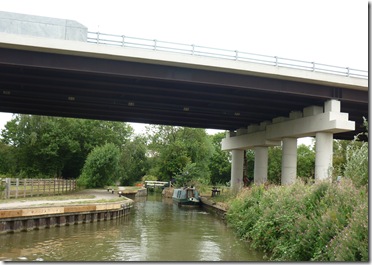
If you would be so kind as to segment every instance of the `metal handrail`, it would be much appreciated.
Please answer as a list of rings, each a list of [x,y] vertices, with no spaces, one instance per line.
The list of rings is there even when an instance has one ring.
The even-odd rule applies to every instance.
[[[202,46],[191,44],[184,44],[180,43],[133,37],[95,32],[88,31],[87,42],[92,43],[144,49],[159,51],[171,52],[207,57],[231,60],[245,62],[249,62],[288,68],[311,71],[357,78],[368,79],[368,71],[330,65],[318,63],[265,55],[236,51],[238,50],[229,50]]]

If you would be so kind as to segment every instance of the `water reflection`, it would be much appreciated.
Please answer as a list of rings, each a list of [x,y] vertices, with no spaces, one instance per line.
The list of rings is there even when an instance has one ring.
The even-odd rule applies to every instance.
[[[229,228],[213,215],[206,212],[200,208],[180,208],[170,200],[162,199],[160,194],[153,194],[148,196],[147,200],[138,200],[135,204],[134,211],[128,216],[121,219],[40,230],[10,234],[0,235],[0,260],[55,261],[257,261],[262,260],[262,254],[252,251],[248,245],[238,240]]]

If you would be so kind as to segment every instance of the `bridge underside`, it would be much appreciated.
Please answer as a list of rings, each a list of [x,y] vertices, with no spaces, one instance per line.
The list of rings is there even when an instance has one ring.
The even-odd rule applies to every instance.
[[[306,107],[313,105],[323,105],[328,99],[338,99],[341,103],[341,111],[349,114],[349,119],[356,122],[356,131],[334,134],[335,139],[353,139],[354,135],[362,130],[363,116],[368,118],[368,91],[364,91],[285,80],[279,80],[247,75],[161,65],[68,55],[0,48],[0,112],[6,112],[107,120],[217,129],[234,130],[280,116],[288,116],[291,111],[301,111]]]

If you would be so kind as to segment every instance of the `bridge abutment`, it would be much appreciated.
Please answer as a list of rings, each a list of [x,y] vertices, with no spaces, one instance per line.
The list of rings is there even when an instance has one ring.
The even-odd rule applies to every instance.
[[[236,183],[242,183],[244,157],[243,156],[244,150],[251,149],[255,151],[254,174],[254,184],[261,184],[267,181],[268,163],[268,147],[282,145],[282,160],[281,181],[282,185],[292,184],[296,181],[297,173],[297,138],[310,136],[316,138],[315,171],[315,180],[331,180],[332,173],[333,153],[333,134],[343,132],[355,130],[355,122],[349,120],[348,113],[344,113],[340,112],[340,102],[337,100],[329,100],[322,106],[311,106],[304,108],[302,112],[298,111],[291,112],[288,117],[278,117],[273,119],[272,122],[265,121],[258,125],[255,124],[248,126],[248,130],[242,128],[236,131],[238,133],[230,132],[222,142],[222,150],[228,151],[232,151],[232,175],[231,182],[233,191],[235,192],[243,186]]]

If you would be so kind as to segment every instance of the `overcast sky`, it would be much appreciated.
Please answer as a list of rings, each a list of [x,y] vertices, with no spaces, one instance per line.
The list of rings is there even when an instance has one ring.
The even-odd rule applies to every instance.
[[[314,0],[310,1],[296,0],[224,0],[107,0],[103,1],[91,0],[87,1],[77,0],[1,0],[0,10],[5,11],[75,20],[86,26],[88,30],[175,42],[221,48],[315,62],[364,70],[368,70],[368,0]],[[9,119],[9,115],[0,115],[0,126]]]

